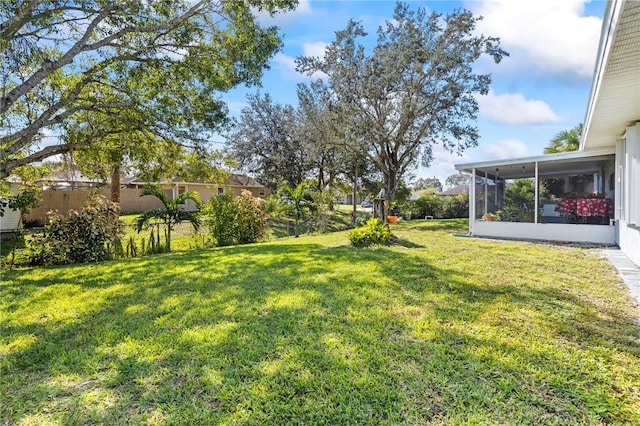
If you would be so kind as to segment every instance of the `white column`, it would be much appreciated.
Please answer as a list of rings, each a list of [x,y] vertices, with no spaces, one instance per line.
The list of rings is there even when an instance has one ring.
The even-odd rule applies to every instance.
[[[476,190],[475,192],[476,187],[475,183],[476,177],[476,171],[474,167],[472,170],[472,175],[470,180],[469,197],[469,233],[474,236],[474,226],[476,214]]]
[[[534,179],[535,189],[534,210],[534,223],[538,223],[539,205],[539,176],[538,163],[537,161],[533,164],[535,164],[534,171],[535,169],[535,175]]]
[[[488,213],[488,172],[485,172],[484,191],[484,214]]]

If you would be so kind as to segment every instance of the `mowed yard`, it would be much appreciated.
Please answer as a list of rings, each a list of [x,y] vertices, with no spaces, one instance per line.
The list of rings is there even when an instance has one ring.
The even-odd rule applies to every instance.
[[[454,237],[453,233],[466,231],[466,221],[409,221],[391,227],[400,240],[395,246],[360,249],[350,247],[345,232],[280,240],[261,244],[182,252],[96,264],[3,272],[0,299],[0,424],[175,424],[266,425],[443,424],[640,424],[640,329],[634,322],[640,314],[614,270],[594,249]]]

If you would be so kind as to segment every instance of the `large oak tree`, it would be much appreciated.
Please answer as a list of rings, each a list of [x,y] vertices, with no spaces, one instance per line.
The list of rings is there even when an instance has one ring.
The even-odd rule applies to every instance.
[[[479,135],[472,123],[477,117],[478,105],[474,95],[488,93],[491,75],[477,73],[473,67],[475,62],[485,54],[498,62],[506,55],[497,38],[475,34],[475,26],[480,18],[465,10],[458,10],[446,16],[438,13],[427,14],[423,9],[412,11],[407,5],[397,4],[391,21],[378,29],[376,46],[369,51],[358,41],[367,35],[361,24],[350,21],[345,29],[336,33],[336,39],[328,46],[324,57],[302,57],[297,60],[298,70],[309,75],[322,73],[327,77],[322,80],[333,97],[333,106],[341,113],[336,116],[343,121],[342,128],[353,138],[367,142],[366,154],[384,176],[387,196],[393,201],[401,178],[420,160],[427,167],[433,159],[433,147],[438,144],[453,152],[459,152],[477,144]]]
[[[165,140],[184,145],[202,147],[212,131],[219,130],[227,110],[217,94],[241,83],[257,84],[270,58],[282,45],[275,27],[261,28],[252,15],[252,7],[274,13],[294,7],[296,0],[249,0],[245,1],[205,0],[117,0],[5,0],[0,10],[0,178],[8,176],[15,168],[42,160],[51,156],[98,143],[119,130],[110,125],[118,117],[125,132],[145,131]],[[42,142],[47,135],[67,136],[52,144]]]
[[[228,137],[231,154],[239,163],[240,168],[254,175],[274,192],[282,185],[295,187],[309,177],[312,168],[308,148],[305,144],[298,129],[299,123],[299,116],[297,112],[292,106],[275,102],[269,94],[256,93],[247,96],[247,106],[241,109],[241,114]]]

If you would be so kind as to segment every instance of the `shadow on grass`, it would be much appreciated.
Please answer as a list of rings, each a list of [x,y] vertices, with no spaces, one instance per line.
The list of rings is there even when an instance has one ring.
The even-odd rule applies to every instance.
[[[221,248],[122,261],[6,274],[2,290],[3,310],[18,314],[3,324],[1,334],[6,346],[1,361],[2,418],[13,423],[44,413],[60,423],[142,423],[152,418],[161,423],[180,424],[228,423],[389,424],[436,422],[541,423],[633,422],[638,403],[614,374],[634,374],[624,362],[640,363],[639,333],[631,324],[631,319],[615,309],[598,308],[576,295],[545,286],[530,286],[515,274],[492,283],[479,271],[445,267],[425,257],[422,246],[407,240],[407,252],[381,247],[360,250],[349,246],[328,247],[311,243],[270,244]],[[607,365],[589,352],[615,354]],[[544,342],[535,342],[542,329]],[[496,312],[496,306],[504,306],[505,312]]]
[[[298,226],[299,235],[311,234],[319,232],[322,233],[327,233],[345,231],[352,228],[351,217],[351,211],[337,209],[327,213],[326,217],[302,221]],[[294,236],[294,222],[279,218],[269,218],[269,232],[273,238],[284,238]],[[372,216],[369,212],[357,210],[357,223],[363,223]]]
[[[443,220],[413,220],[406,222],[410,228],[419,231],[453,231],[464,232],[468,230],[468,219],[445,219]]]
[[[400,237],[396,237],[394,243],[394,244],[407,248],[424,248],[424,246],[416,243],[404,238]]]

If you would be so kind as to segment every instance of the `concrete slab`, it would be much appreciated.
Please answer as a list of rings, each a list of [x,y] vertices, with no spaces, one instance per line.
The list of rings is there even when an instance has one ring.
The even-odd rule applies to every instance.
[[[618,271],[618,272],[627,286],[631,295],[635,298],[637,305],[640,306],[640,268],[634,263],[617,247],[610,247],[603,250],[603,253],[607,259],[611,262]]]

